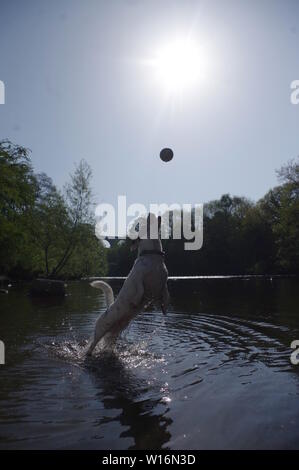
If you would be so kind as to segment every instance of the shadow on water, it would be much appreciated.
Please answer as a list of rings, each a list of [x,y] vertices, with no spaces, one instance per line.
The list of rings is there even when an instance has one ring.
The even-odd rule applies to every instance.
[[[120,433],[120,438],[132,438],[135,443],[127,448],[131,449],[148,449],[152,448],[159,449],[170,440],[171,435],[167,428],[173,421],[166,416],[168,409],[161,401],[160,397],[155,398],[146,395],[152,394],[148,382],[134,374],[115,353],[111,352],[101,353],[101,358],[89,359],[85,364],[86,369],[89,373],[93,383],[94,387],[98,390],[97,397],[107,410],[119,410],[118,414],[113,418],[99,417],[95,425],[100,427],[107,422],[115,421],[124,427],[129,428]]]

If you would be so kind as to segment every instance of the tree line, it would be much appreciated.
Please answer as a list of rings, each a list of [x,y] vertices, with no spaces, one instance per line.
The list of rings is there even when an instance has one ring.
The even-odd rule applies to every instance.
[[[91,212],[92,202],[91,182],[92,172],[87,163],[82,159],[62,191],[58,190],[51,178],[44,173],[38,174],[34,173],[28,150],[7,140],[2,140],[0,144],[0,275],[4,275],[19,279],[33,278],[39,276],[50,278],[77,278],[90,275],[104,275],[107,271],[106,252],[101,243],[95,236],[93,217]]]
[[[130,251],[131,240],[111,240],[111,248],[107,250],[95,236],[91,185],[92,171],[88,164],[82,159],[61,192],[45,173],[38,174],[34,172],[28,149],[3,139],[0,143],[0,275],[23,279],[41,276],[50,278],[75,279],[87,276],[127,276],[137,254]],[[224,195],[219,199],[204,204],[203,227],[203,247],[197,251],[184,251],[184,240],[167,239],[163,241],[169,275],[277,274],[299,274],[299,159],[289,162],[277,171],[279,184],[258,201],[254,202],[244,197]]]
[[[218,200],[214,200],[204,204],[203,225],[203,247],[197,251],[184,251],[184,240],[176,240],[171,237],[167,240],[163,240],[163,247],[166,254],[166,262],[170,275],[223,275],[232,274],[236,275],[251,274],[299,274],[299,159],[290,161],[276,172],[280,184],[267,192],[265,196],[258,201],[254,202],[244,197],[231,196],[227,193]],[[108,254],[109,275],[126,275],[132,264],[134,255],[130,251],[130,240],[123,243],[113,242]]]

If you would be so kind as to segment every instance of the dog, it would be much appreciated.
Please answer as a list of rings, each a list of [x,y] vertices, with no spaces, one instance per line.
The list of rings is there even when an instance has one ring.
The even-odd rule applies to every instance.
[[[118,295],[115,301],[112,287],[103,281],[95,281],[91,283],[92,287],[100,289],[104,292],[107,309],[98,319],[96,323],[93,339],[91,341],[86,353],[89,357],[101,339],[106,339],[109,344],[113,343],[121,331],[126,328],[129,323],[137,314],[141,312],[146,305],[153,303],[162,309],[163,314],[166,314],[167,308],[169,301],[169,295],[167,286],[168,272],[164,260],[164,254],[162,250],[162,245],[160,237],[161,217],[156,218],[153,214],[149,214],[146,220],[146,238],[142,238],[138,237],[132,244],[131,249],[138,249],[138,255],[131,270]],[[154,225],[158,227],[158,236],[154,239],[150,239],[151,229]]]

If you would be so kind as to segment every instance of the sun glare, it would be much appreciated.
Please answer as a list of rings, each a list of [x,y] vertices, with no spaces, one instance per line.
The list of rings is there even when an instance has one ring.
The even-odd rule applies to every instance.
[[[157,79],[167,91],[172,92],[181,91],[197,84],[204,75],[206,70],[205,58],[203,52],[196,43],[190,40],[177,40],[158,49],[153,63],[155,70]]]

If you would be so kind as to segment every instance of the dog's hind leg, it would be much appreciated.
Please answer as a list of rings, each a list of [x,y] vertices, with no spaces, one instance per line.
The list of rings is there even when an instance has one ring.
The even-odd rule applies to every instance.
[[[92,354],[92,353],[97,345],[103,337],[105,335],[101,334],[97,334],[97,332],[96,331],[94,337],[89,345],[86,352],[86,356],[91,356]]]
[[[86,352],[86,355],[90,356],[98,343],[107,332],[108,328],[107,327],[107,323],[105,319],[107,315],[107,311],[100,317],[99,317],[96,324],[93,338]]]
[[[87,356],[91,356],[92,353],[96,346],[98,342],[95,338],[94,338],[88,347],[88,348],[85,354]]]

